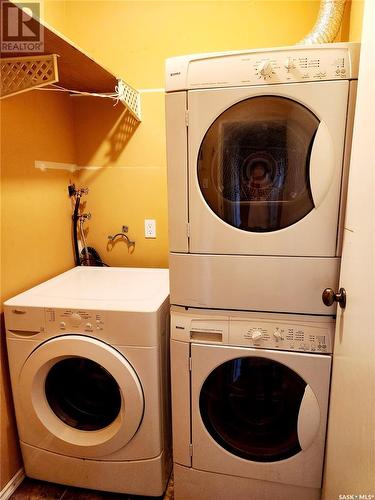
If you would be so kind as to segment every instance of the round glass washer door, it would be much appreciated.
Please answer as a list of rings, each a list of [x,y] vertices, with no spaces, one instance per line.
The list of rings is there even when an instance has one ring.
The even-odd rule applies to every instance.
[[[98,363],[89,359],[77,356],[63,359],[57,362],[48,372],[45,382],[45,393],[49,405],[58,418],[71,427],[82,430],[91,431],[102,429],[114,422],[121,410],[122,401],[120,388],[113,376]]]
[[[256,96],[236,103],[221,114],[212,124],[205,134],[198,153],[197,167],[198,183],[204,199],[213,212],[224,221],[234,227],[245,231],[259,233],[276,231],[292,225],[305,217],[314,207],[310,181],[310,157],[314,140],[320,121],[308,108],[291,99],[278,96]]]
[[[119,351],[99,340],[79,335],[65,335],[48,341],[40,346],[27,358],[20,375],[20,387],[23,410],[30,418],[30,427],[35,435],[32,439],[47,443],[43,447],[56,452],[68,453],[72,456],[92,458],[112,453],[125,446],[132,438],[141,424],[144,411],[144,399],[142,387],[137,375],[131,364]]]
[[[206,429],[214,440],[223,448],[234,455],[254,462],[274,462],[286,459],[299,453],[301,448],[298,436],[298,415],[307,384],[300,376],[291,369],[276,361],[262,357],[239,357],[225,362],[214,369],[205,380],[200,391],[199,404],[201,417]]]

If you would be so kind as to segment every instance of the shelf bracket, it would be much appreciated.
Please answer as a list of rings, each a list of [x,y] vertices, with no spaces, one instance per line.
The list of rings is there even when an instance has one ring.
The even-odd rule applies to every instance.
[[[119,78],[116,89],[118,96],[119,101],[123,103],[123,104],[129,111],[138,122],[141,122],[141,116],[140,95],[139,91],[138,91],[125,82]]]

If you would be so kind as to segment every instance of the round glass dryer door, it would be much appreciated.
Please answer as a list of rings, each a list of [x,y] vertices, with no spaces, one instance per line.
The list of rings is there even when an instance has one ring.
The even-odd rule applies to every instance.
[[[213,370],[206,379],[202,386],[199,399],[200,414],[205,427],[213,439],[223,448],[238,457],[257,462],[273,462],[283,460],[293,456],[301,451],[298,435],[298,417],[301,404],[307,384],[299,375],[285,365],[270,359],[258,357],[239,357],[225,362]]]
[[[309,167],[311,151],[315,135],[320,122],[316,116],[304,106],[288,98],[276,96],[257,96],[242,101],[230,107],[217,118],[207,131],[200,147],[198,158],[198,182],[204,199],[215,214],[227,223],[241,230],[252,232],[272,232],[289,226],[304,218],[314,207],[310,183]]]

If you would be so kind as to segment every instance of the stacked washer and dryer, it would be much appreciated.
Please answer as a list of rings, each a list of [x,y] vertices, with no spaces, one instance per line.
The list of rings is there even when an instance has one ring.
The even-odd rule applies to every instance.
[[[329,397],[330,378],[335,322],[335,303],[322,304],[322,291],[328,288],[335,290],[338,284],[351,133],[354,111],[359,52],[358,44],[332,44],[188,56],[168,59],[166,69],[166,98],[170,247],[172,416],[176,500],[206,500],[235,498],[241,500],[316,500],[320,498]]]
[[[169,383],[169,293],[168,270],[158,269],[77,267],[10,299],[4,305],[9,364],[18,431],[26,475],[33,478],[85,488],[140,495],[161,496],[165,490],[172,466],[170,438]]]

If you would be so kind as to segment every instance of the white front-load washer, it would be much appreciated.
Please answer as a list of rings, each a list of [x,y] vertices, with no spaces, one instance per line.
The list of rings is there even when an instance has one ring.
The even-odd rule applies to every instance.
[[[176,500],[228,500],[316,500],[320,499],[329,395],[332,345],[334,333],[334,318],[326,316],[308,316],[193,309],[173,306],[171,312],[171,354],[174,480]]]
[[[346,181],[358,70],[359,44],[339,43],[307,46],[298,46],[175,57],[166,61],[166,106],[170,247],[171,303],[183,306],[333,315],[335,304],[328,309],[322,304],[321,293],[327,286],[336,290],[341,251],[342,223],[345,204]]]
[[[26,475],[38,479],[81,487],[140,495],[160,496],[165,489],[171,469],[168,348],[169,336],[169,295],[168,270],[156,269],[77,267],[23,293],[5,302],[4,306],[9,364],[17,424]]]

